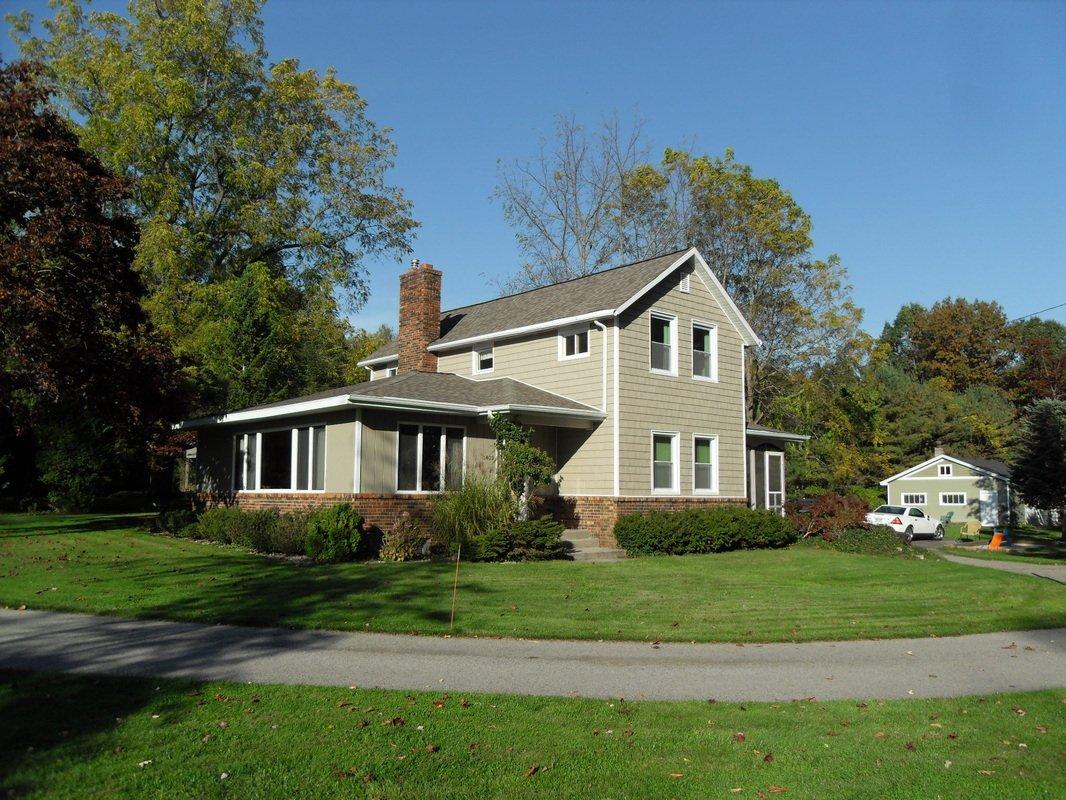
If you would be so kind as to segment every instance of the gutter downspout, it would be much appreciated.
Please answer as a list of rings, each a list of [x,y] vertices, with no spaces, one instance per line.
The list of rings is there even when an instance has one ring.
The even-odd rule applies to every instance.
[[[602,405],[601,409],[606,415],[607,411],[607,381],[608,359],[607,355],[608,333],[607,326],[598,320],[593,320],[592,324],[599,328],[602,333]]]

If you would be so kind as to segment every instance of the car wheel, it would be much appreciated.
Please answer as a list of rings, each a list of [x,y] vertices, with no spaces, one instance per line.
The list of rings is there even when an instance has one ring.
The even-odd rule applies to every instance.
[[[913,526],[908,526],[904,533],[904,537],[905,541],[909,543],[913,541],[914,537]]]
[[[942,525],[938,525],[935,531],[934,538],[936,540],[943,540],[944,536],[944,530]]]

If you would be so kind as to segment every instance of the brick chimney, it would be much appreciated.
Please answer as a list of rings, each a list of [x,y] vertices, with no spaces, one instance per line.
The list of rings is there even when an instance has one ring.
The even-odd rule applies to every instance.
[[[945,454],[945,450],[941,442],[937,441],[935,444],[934,451],[933,450],[934,457],[942,456]]]
[[[410,269],[400,276],[400,288],[398,374],[416,371],[437,372],[437,356],[428,350],[428,345],[440,336],[441,285],[442,273],[429,264],[413,260]]]

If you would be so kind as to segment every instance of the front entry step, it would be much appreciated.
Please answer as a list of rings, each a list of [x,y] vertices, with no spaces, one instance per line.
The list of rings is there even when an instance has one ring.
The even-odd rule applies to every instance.
[[[596,537],[586,530],[573,529],[564,531],[561,537],[567,547],[567,552],[574,561],[616,561],[626,558],[625,550],[602,547]]]

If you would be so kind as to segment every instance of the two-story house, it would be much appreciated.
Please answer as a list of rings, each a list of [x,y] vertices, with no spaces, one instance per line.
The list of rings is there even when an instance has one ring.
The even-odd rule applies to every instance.
[[[473,305],[441,312],[441,272],[417,260],[400,278],[399,337],[360,363],[373,371],[369,382],[185,422],[180,427],[198,431],[197,459],[200,488],[208,497],[249,507],[294,508],[343,500],[352,500],[371,524],[386,526],[404,511],[425,516],[436,493],[459,485],[468,471],[494,469],[495,446],[486,418],[493,413],[507,413],[534,429],[534,441],[554,457],[559,472],[544,502],[567,525],[590,529],[606,544],[613,542],[613,524],[620,514],[725,503],[781,510],[785,500],[784,443],[805,437],[746,424],[744,379],[746,350],[760,341],[698,252],[693,248]]]

